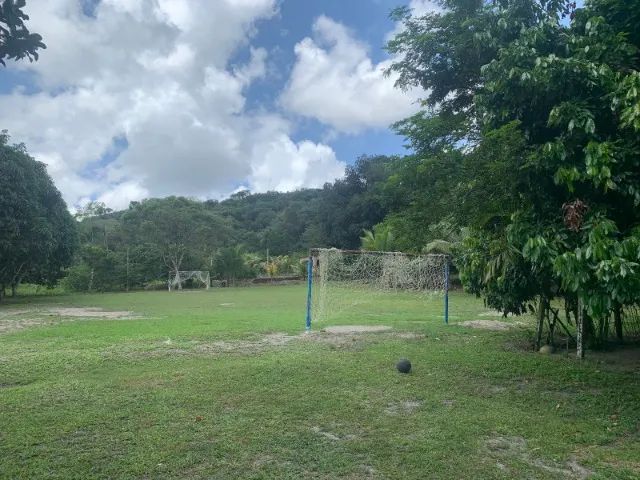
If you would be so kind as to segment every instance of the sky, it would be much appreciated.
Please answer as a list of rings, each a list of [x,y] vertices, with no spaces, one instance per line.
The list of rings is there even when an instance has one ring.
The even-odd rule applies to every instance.
[[[25,10],[30,16],[29,29],[42,35],[47,46],[37,62],[7,62],[7,68],[0,68],[0,129],[7,129],[14,142],[24,142],[30,154],[44,163],[71,210],[98,200],[115,209],[126,208],[131,200],[170,195],[221,199],[242,188],[257,192],[317,187],[342,175],[345,167],[363,154],[401,154],[406,152],[402,139],[389,130],[389,125],[416,112],[421,91],[402,92],[394,87],[395,77],[382,75],[393,60],[383,49],[385,42],[400,28],[388,16],[392,8],[407,3],[418,15],[435,8],[428,0],[307,0],[28,0]]]

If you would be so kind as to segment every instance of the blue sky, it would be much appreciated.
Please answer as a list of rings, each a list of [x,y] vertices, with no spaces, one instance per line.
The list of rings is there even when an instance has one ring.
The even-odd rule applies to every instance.
[[[130,201],[152,196],[185,195],[202,198],[222,198],[243,187],[256,192],[315,187],[342,175],[345,166],[363,154],[405,154],[403,140],[388,129],[390,124],[416,112],[419,92],[402,93],[393,87],[394,79],[382,75],[391,62],[383,47],[388,37],[398,27],[389,18],[389,12],[403,2],[394,0],[120,0],[28,0],[26,9],[31,30],[42,34],[48,46],[37,63],[12,63],[0,71],[1,128],[7,128],[14,141],[24,142],[32,155],[44,162],[71,209],[95,199],[115,208],[125,208]],[[433,7],[427,0],[406,0],[421,13]]]
[[[396,27],[389,17],[391,10],[396,7],[408,3],[401,0],[341,0],[292,0],[281,2],[278,15],[273,18],[259,23],[254,43],[268,49],[272,53],[272,60],[278,73],[252,85],[248,93],[249,104],[256,107],[267,105],[269,109],[277,107],[277,95],[284,87],[295,61],[294,46],[301,40],[312,35],[312,25],[318,17],[325,16],[340,22],[352,30],[354,36],[367,45],[371,60],[376,63],[387,59],[388,55],[384,49],[387,34]],[[406,152],[403,139],[395,134],[387,128],[379,128],[354,135],[341,135],[330,142],[338,157],[348,163],[352,163],[360,154],[402,154]],[[293,135],[297,141],[305,138],[322,139],[326,130],[321,123],[313,119],[299,119],[299,129]],[[246,48],[238,53],[238,58],[246,58],[248,54]]]

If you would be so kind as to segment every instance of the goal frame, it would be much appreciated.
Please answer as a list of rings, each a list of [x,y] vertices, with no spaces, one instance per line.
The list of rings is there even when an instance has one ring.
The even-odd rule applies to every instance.
[[[211,286],[211,277],[209,271],[179,271],[175,272],[170,272],[167,284],[168,286],[168,291],[175,290],[176,284],[178,290],[182,290],[182,284],[191,279],[196,279],[205,284],[205,289],[209,290]]]
[[[318,257],[320,252],[324,250],[335,250],[343,254],[364,255],[378,255],[382,256],[387,255],[393,256],[402,255],[409,257],[437,257],[445,259],[444,266],[444,292],[443,319],[445,324],[449,324],[449,300],[450,278],[450,265],[451,259],[450,255],[442,254],[413,254],[402,252],[390,252],[378,251],[356,250],[333,249],[321,248],[310,248],[307,260],[307,294],[306,309],[305,328],[308,333],[311,329],[312,323],[312,298],[314,262],[314,257]]]

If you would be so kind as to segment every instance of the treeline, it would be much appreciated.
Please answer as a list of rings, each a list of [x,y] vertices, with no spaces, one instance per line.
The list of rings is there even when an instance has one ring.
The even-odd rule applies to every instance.
[[[65,280],[66,287],[76,290],[120,290],[166,286],[168,276],[184,270],[207,270],[217,279],[232,283],[245,278],[302,273],[301,259],[311,247],[359,248],[364,232],[382,221],[388,212],[387,182],[404,160],[398,157],[363,156],[347,169],[344,177],[319,189],[306,189],[288,193],[273,192],[254,194],[244,190],[223,201],[203,201],[181,197],[172,197],[132,202],[127,210],[114,212],[100,203],[91,203],[77,213],[80,248]]]

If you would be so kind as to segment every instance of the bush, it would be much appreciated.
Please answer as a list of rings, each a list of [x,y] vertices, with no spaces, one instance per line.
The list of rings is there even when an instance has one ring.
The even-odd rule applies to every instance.
[[[167,281],[163,280],[153,280],[146,282],[144,285],[144,289],[147,290],[167,290],[168,286],[167,285]]]
[[[91,280],[91,268],[85,264],[78,264],[68,268],[66,277],[62,279],[61,284],[64,289],[69,291],[88,292]]]

